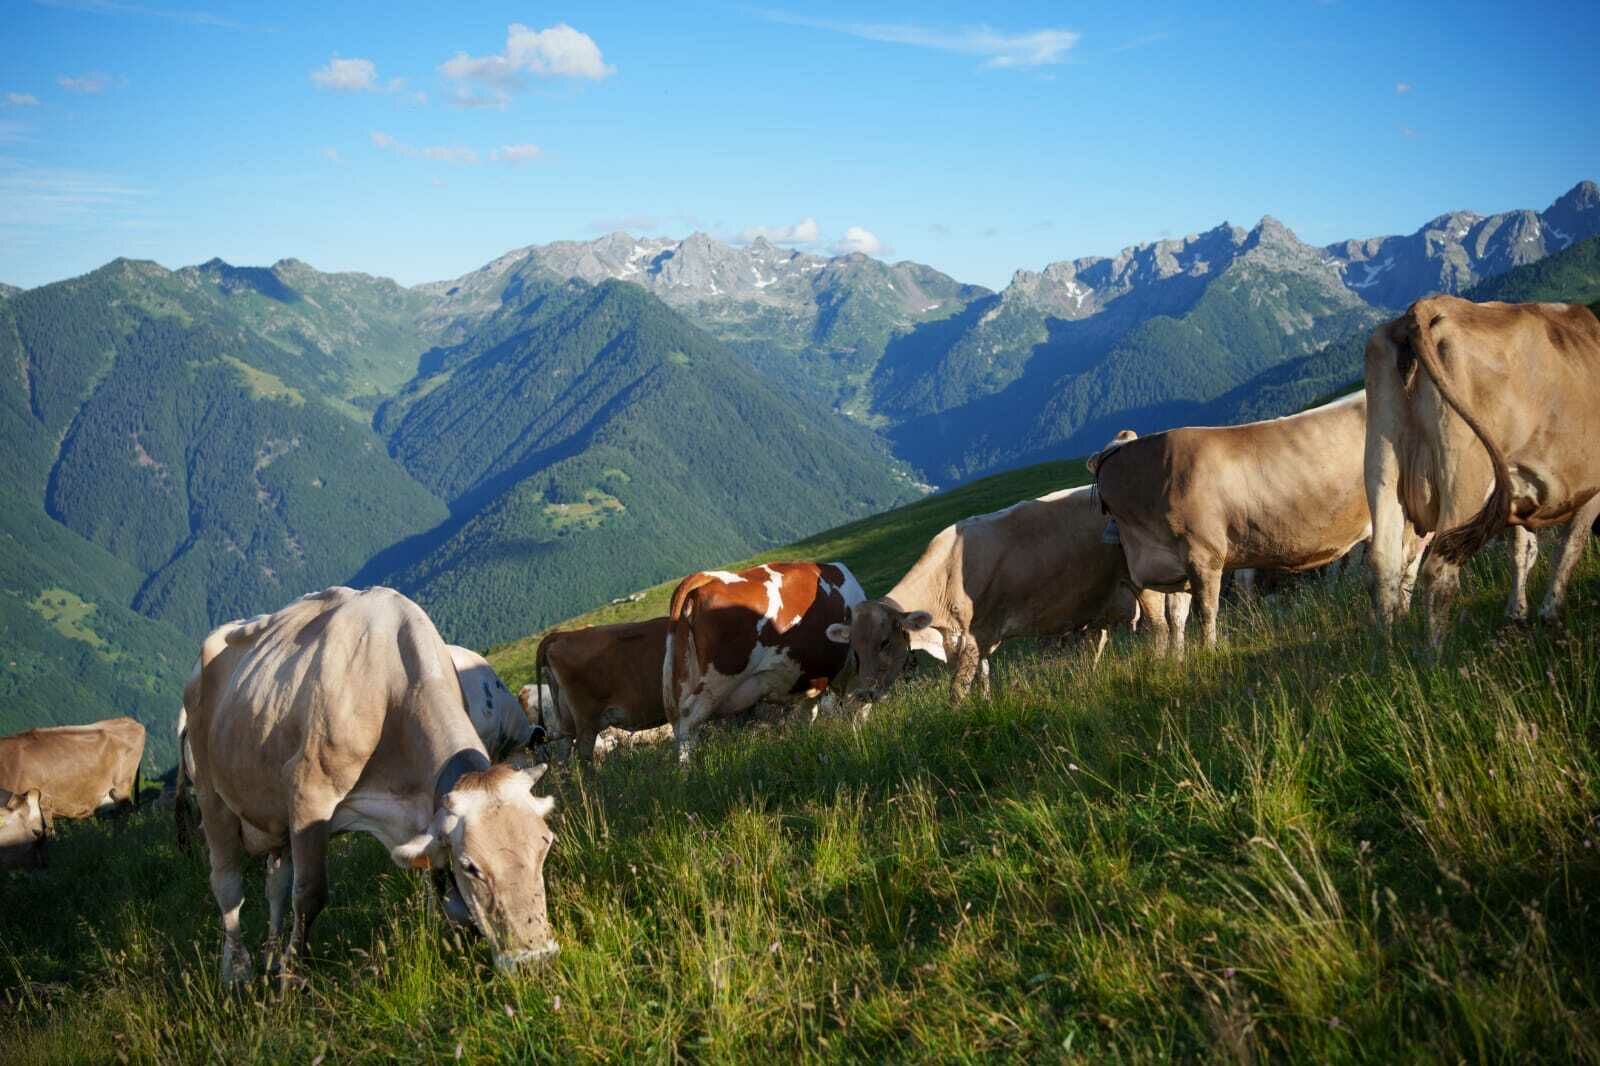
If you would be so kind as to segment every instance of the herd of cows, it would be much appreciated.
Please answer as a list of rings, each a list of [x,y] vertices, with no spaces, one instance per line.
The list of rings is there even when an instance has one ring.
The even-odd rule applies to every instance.
[[[920,650],[950,665],[952,698],[963,699],[976,681],[988,692],[990,656],[1008,638],[1068,636],[1093,643],[1096,662],[1111,629],[1149,630],[1157,654],[1183,654],[1186,617],[1196,596],[1204,641],[1214,645],[1223,573],[1245,569],[1303,571],[1329,564],[1366,542],[1376,622],[1385,631],[1406,609],[1420,574],[1427,592],[1428,643],[1442,643],[1461,564],[1503,528],[1511,531],[1514,585],[1507,613],[1526,618],[1526,583],[1541,526],[1570,527],[1540,617],[1557,618],[1571,573],[1600,515],[1600,321],[1584,306],[1482,304],[1442,296],[1420,301],[1369,338],[1365,391],[1290,417],[1233,427],[1177,429],[1140,438],[1126,431],[1088,461],[1095,482],[961,521],[941,531],[889,593],[871,600],[845,565],[792,562],[688,575],[677,587],[665,618],[548,633],[536,649],[536,680],[515,698],[480,655],[447,645],[421,608],[394,590],[333,588],[305,596],[275,613],[222,625],[206,637],[182,698],[178,810],[193,787],[224,932],[223,981],[238,984],[254,973],[240,930],[245,858],[266,858],[270,969],[288,974],[327,898],[325,847],[331,834],[360,830],[380,839],[398,865],[431,871],[445,915],[480,932],[503,969],[556,954],[543,877],[554,799],[533,792],[546,766],[525,769],[531,749],[592,759],[603,734],[672,739],[686,762],[704,725],[770,702],[809,709],[844,700],[863,716]],[[144,727],[120,718],[95,725],[40,729],[0,740],[0,860],[16,866],[41,863],[49,822],[135,803]]]

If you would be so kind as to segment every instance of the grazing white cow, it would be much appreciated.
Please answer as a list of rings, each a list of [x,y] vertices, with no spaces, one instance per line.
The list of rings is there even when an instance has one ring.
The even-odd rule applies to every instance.
[[[1292,416],[1228,427],[1190,427],[1137,438],[1127,432],[1091,460],[1099,496],[1115,522],[1133,580],[1141,587],[1171,592],[1167,613],[1179,656],[1184,652],[1183,628],[1188,608],[1186,590],[1197,596],[1205,642],[1214,647],[1223,571],[1249,567],[1297,571],[1319,567],[1339,558],[1371,535],[1372,525],[1362,485],[1367,400],[1358,393]],[[1403,544],[1401,572],[1414,581],[1423,543],[1413,534]]]
[[[849,647],[856,659],[853,693],[871,703],[895,681],[913,649],[953,664],[951,699],[963,700],[977,677],[986,696],[990,691],[989,660],[1003,640],[1027,636],[1055,636],[1088,630],[1096,643],[1097,662],[1111,627],[1137,624],[1141,604],[1120,546],[1103,542],[1104,520],[1088,487],[1063,490],[998,511],[961,520],[936,534],[912,568],[885,596],[855,605],[849,621],[828,626],[829,639]],[[1162,613],[1158,594],[1147,593],[1145,601],[1155,616]]]
[[[201,645],[200,665],[184,692],[194,781],[210,856],[212,889],[221,912],[225,936],[222,970],[226,984],[247,980],[253,970],[240,928],[245,854],[268,856],[269,954],[276,957],[292,888],[294,924],[285,965],[304,949],[312,923],[327,901],[326,848],[330,834],[361,830],[381,840],[398,866],[453,871],[454,888],[445,903],[452,918],[471,918],[487,938],[500,968],[548,958],[557,951],[547,916],[543,868],[553,837],[546,823],[555,801],[531,793],[544,767],[525,773],[506,765],[492,766],[468,716],[449,651],[423,610],[394,590],[333,588],[301,598],[278,612],[214,630]]]
[[[469,718],[493,761],[500,761],[512,752],[539,742],[542,738],[520,704],[487,661],[478,653],[464,647],[449,645],[448,649],[465,702]]]
[[[1507,525],[1529,530],[1570,522],[1570,529],[1540,614],[1549,621],[1560,615],[1568,582],[1600,512],[1600,321],[1580,305],[1483,303],[1442,296],[1417,301],[1403,315],[1373,331],[1366,349],[1366,386],[1371,410],[1366,439],[1365,480],[1374,520],[1374,603],[1378,624],[1385,629],[1403,612],[1398,577],[1401,538],[1410,528],[1440,531],[1428,565],[1429,642],[1437,649],[1443,642],[1461,563]],[[1517,534],[1512,547],[1521,583],[1537,549],[1530,538]]]

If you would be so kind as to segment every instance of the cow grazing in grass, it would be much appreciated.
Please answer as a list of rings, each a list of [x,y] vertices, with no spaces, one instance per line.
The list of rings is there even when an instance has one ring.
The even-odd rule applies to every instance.
[[[0,787],[12,793],[39,791],[45,818],[78,818],[117,813],[138,805],[138,776],[146,738],[146,728],[132,717],[122,717],[85,725],[35,728],[0,740]]]
[[[662,680],[669,624],[665,617],[648,620],[551,632],[541,640],[536,653],[536,684],[524,689],[530,714],[541,724],[548,742],[570,741],[581,759],[592,760],[600,734],[613,726],[634,735],[667,725]]]
[[[1091,460],[1100,500],[1113,519],[1134,581],[1141,587],[1169,592],[1168,619],[1180,657],[1190,592],[1196,597],[1206,645],[1215,645],[1223,571],[1250,567],[1296,571],[1324,566],[1368,538],[1372,525],[1362,484],[1367,398],[1358,393],[1295,415],[1231,427],[1191,427],[1135,438],[1128,432]],[[1423,546],[1415,535],[1407,537],[1401,557],[1413,582]]]
[[[13,793],[0,788],[0,868],[36,869],[47,866],[47,828],[40,790],[34,788],[22,793]]]
[[[1366,433],[1366,488],[1374,520],[1374,605],[1379,626],[1387,628],[1403,611],[1400,573],[1404,536],[1411,528],[1439,532],[1427,566],[1429,642],[1441,646],[1462,562],[1507,525],[1526,530],[1571,523],[1540,615],[1550,621],[1560,615],[1569,578],[1600,516],[1600,321],[1581,305],[1477,303],[1443,295],[1415,302],[1403,315],[1373,331],[1366,349],[1366,388],[1371,411]],[[1512,549],[1522,580],[1536,550],[1530,537],[1518,533]]]
[[[1135,625],[1142,610],[1138,590],[1132,585],[1121,547],[1103,542],[1104,519],[1088,488],[1073,488],[957,522],[936,535],[910,570],[885,596],[856,605],[849,622],[830,625],[827,636],[853,651],[857,664],[853,686],[856,695],[870,702],[886,691],[900,673],[910,651],[918,649],[953,665],[952,699],[964,699],[976,677],[989,694],[989,659],[1004,639],[1029,636],[1052,636],[1088,630],[1096,641],[1096,662],[1111,627]],[[1154,614],[1161,614],[1160,595],[1144,594]]]
[[[487,938],[500,968],[550,957],[557,949],[547,916],[543,868],[553,838],[547,823],[554,800],[531,794],[543,766],[530,773],[493,765],[468,716],[449,650],[421,608],[393,590],[332,588],[302,598],[273,614],[219,628],[207,637],[184,696],[194,781],[210,856],[211,884],[224,923],[223,980],[229,984],[249,979],[252,967],[240,930],[245,855],[266,855],[270,955],[276,959],[292,894],[293,928],[284,968],[305,947],[312,924],[327,900],[326,850],[330,834],[359,830],[379,838],[399,866],[453,872],[446,912],[458,920],[470,917]]]
[[[499,761],[512,752],[542,741],[543,737],[519,702],[485,659],[475,651],[450,644],[448,649],[473,727],[494,761]]]
[[[713,718],[740,714],[761,701],[785,703],[803,700],[816,704],[847,664],[846,647],[828,638],[828,626],[848,623],[851,609],[866,599],[860,585],[842,563],[776,562],[738,572],[708,571],[688,575],[674,590],[661,681],[667,719],[673,723],[680,760],[688,761],[699,728]]]

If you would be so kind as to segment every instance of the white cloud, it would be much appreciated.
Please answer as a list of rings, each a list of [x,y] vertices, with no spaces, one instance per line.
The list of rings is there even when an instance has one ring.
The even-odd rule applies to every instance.
[[[417,158],[459,165],[474,165],[481,161],[478,153],[469,147],[458,145],[442,145],[418,147],[403,142],[383,131],[375,130],[369,134],[371,142],[375,148],[392,153],[403,158]]]
[[[323,157],[328,161],[335,164],[342,164],[344,160],[336,147],[325,147],[322,152]]]
[[[20,107],[34,107],[39,106],[39,101],[33,94],[14,92],[7,92],[4,97],[4,101],[7,106]]]
[[[536,145],[528,143],[522,144],[504,145],[491,151],[489,156],[492,161],[506,162],[516,164],[532,161],[542,155],[542,150]]]
[[[833,250],[836,255],[846,255],[859,252],[868,255],[875,255],[882,251],[883,245],[879,238],[869,230],[860,226],[849,226],[840,240],[835,243]]]
[[[804,244],[814,242],[819,238],[820,232],[818,224],[813,217],[809,216],[794,224],[774,227],[758,226],[746,229],[740,235],[740,241],[751,242],[761,236],[775,244]]]
[[[768,17],[777,22],[831,31],[869,40],[984,57],[982,66],[998,68],[1028,68],[1061,63],[1081,38],[1078,32],[1055,28],[1045,28],[1009,33],[981,25],[948,30],[910,24],[837,22],[781,13],[771,13]]]
[[[60,75],[57,79],[58,85],[70,92],[89,95],[97,95],[103,93],[111,84],[110,76],[102,72],[89,72],[76,76]]]
[[[334,55],[325,66],[310,72],[310,80],[320,88],[334,91],[353,92],[376,92],[381,90],[375,63],[371,60],[362,58],[345,59]]]
[[[1409,82],[1400,81],[1395,83],[1395,93],[1402,95],[1412,92],[1413,87]]]
[[[600,48],[592,38],[562,22],[542,30],[534,30],[520,23],[511,23],[507,29],[506,45],[502,53],[476,57],[460,51],[438,67],[440,73],[450,79],[475,82],[492,87],[497,91],[486,97],[458,93],[453,102],[460,106],[504,106],[507,93],[522,87],[524,75],[600,80],[615,74],[615,67],[605,63]]]

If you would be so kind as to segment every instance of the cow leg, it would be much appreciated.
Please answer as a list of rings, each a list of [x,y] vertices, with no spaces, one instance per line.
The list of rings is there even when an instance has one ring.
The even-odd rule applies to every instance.
[[[1155,657],[1162,658],[1167,655],[1169,642],[1169,628],[1167,616],[1167,596],[1154,590],[1140,589],[1138,597],[1140,618],[1149,624]]]
[[[1556,622],[1560,618],[1564,605],[1567,584],[1577,563],[1582,556],[1589,542],[1593,527],[1600,517],[1600,493],[1597,493],[1574,517],[1569,527],[1569,531],[1553,575],[1551,585],[1540,611],[1541,620],[1548,623]]]
[[[283,966],[282,952],[285,917],[289,909],[293,878],[293,868],[287,848],[279,847],[268,855],[266,865],[266,894],[269,916],[268,934],[265,953],[267,972],[273,974],[279,973]]]
[[[1217,641],[1217,617],[1219,609],[1223,569],[1217,567],[1197,565],[1191,561],[1189,572],[1190,581],[1194,596],[1198,598],[1201,628],[1206,648],[1215,648]]]
[[[1446,562],[1435,554],[1430,554],[1423,568],[1427,590],[1427,642],[1430,652],[1436,656],[1441,652],[1448,632],[1451,611],[1459,588],[1460,578],[1460,566]]]
[[[1512,586],[1506,609],[1506,618],[1515,623],[1525,623],[1528,619],[1527,591],[1529,578],[1538,556],[1538,538],[1524,527],[1513,527],[1510,545],[1510,557],[1512,568]]]
[[[593,764],[598,734],[597,730],[591,726],[580,727],[575,743],[575,751],[579,759],[586,764]]]
[[[1098,631],[1098,638],[1095,643],[1095,647],[1091,663],[1092,667],[1097,667],[1102,657],[1105,648],[1109,640],[1109,630],[1101,627]]]
[[[210,886],[220,911],[224,937],[220,979],[226,988],[236,988],[248,983],[253,975],[253,964],[243,942],[240,917],[244,896],[243,860],[244,856],[242,825],[237,816],[209,789],[199,789],[204,832],[210,860]]]
[[[674,733],[680,765],[688,765],[701,727],[712,717],[716,707],[716,702],[711,695],[702,688],[688,697],[680,706],[678,719],[674,722]]]
[[[956,652],[956,660],[951,685],[951,703],[960,703],[966,698],[980,669],[981,654],[977,643],[969,633],[962,637]]]
[[[1401,617],[1409,615],[1412,601],[1426,553],[1426,549],[1434,534],[1429,533],[1419,539],[1408,530],[1404,530],[1403,543],[1411,553],[1401,572],[1396,597],[1396,610]]]
[[[294,928],[285,963],[285,973],[294,961],[306,952],[312,925],[326,904],[328,896],[326,862],[326,850],[330,832],[330,823],[326,816],[311,821],[292,832],[290,841],[294,904]]]
[[[1180,663],[1185,658],[1185,632],[1192,599],[1191,592],[1184,591],[1166,594],[1166,616],[1172,654]]]

